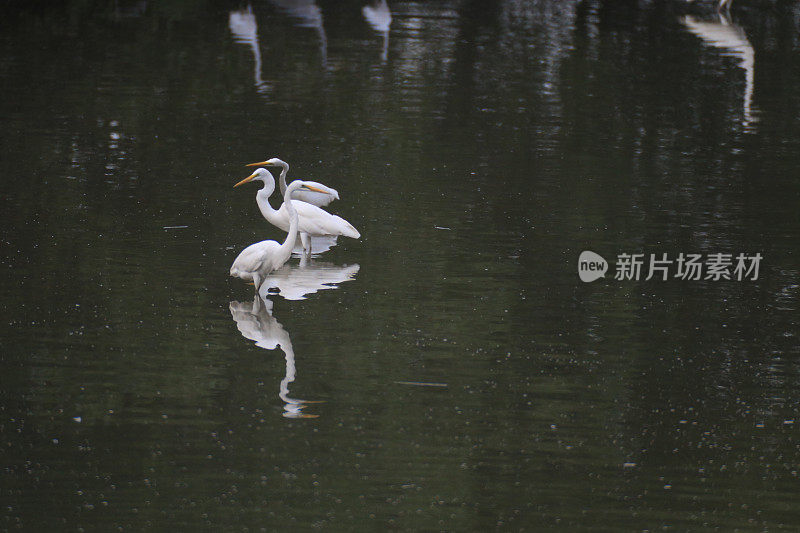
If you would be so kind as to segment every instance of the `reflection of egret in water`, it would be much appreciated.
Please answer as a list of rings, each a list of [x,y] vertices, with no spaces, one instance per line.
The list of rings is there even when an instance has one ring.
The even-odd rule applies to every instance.
[[[727,15],[719,14],[719,22],[702,22],[690,16],[683,17],[683,22],[689,31],[701,38],[708,45],[722,49],[724,55],[740,58],[739,66],[745,70],[745,89],[743,107],[743,126],[748,127],[758,119],[753,114],[751,107],[754,88],[754,50],[741,27],[732,24]]]
[[[338,236],[310,236],[309,238],[310,246],[312,251],[311,256],[314,257],[326,252],[337,244]],[[293,256],[298,257],[304,257],[308,255],[305,251],[301,239],[297,239],[294,247],[292,251]]]
[[[265,278],[262,287],[262,295],[271,289],[276,289],[285,300],[300,300],[319,291],[337,288],[338,284],[354,279],[360,268],[358,264],[339,266],[323,262],[312,262],[303,256],[298,266],[285,265]]]
[[[231,11],[229,14],[229,27],[237,43],[246,44],[250,45],[255,60],[254,73],[254,82],[258,91],[263,93],[269,88],[261,78],[262,66],[262,62],[257,31],[257,24],[255,16],[252,11],[252,7],[248,6],[246,10]]]
[[[283,327],[272,315],[272,302],[256,295],[252,304],[234,301],[229,304],[231,314],[236,323],[239,330],[244,337],[254,341],[258,347],[270,350],[275,350],[280,346],[285,355],[286,368],[285,375],[280,384],[279,396],[285,404],[283,416],[290,418],[315,418],[319,416],[301,412],[307,404],[320,402],[297,399],[289,397],[289,384],[293,382],[296,377],[295,356],[289,335]]]
[[[282,349],[285,355],[286,366],[285,377],[280,383],[279,396],[285,404],[283,416],[290,418],[314,418],[318,416],[302,413],[307,404],[320,402],[297,399],[289,397],[289,385],[296,379],[295,355],[289,334],[272,315],[273,302],[266,298],[267,287],[280,290],[281,296],[288,300],[299,300],[320,290],[337,288],[336,284],[352,280],[360,269],[358,264],[340,267],[327,263],[311,263],[304,259],[298,268],[287,265],[276,271],[264,281],[261,294],[255,296],[252,304],[234,301],[228,305],[239,330],[244,337],[254,341],[258,347],[269,350]]]
[[[383,44],[381,56],[382,61],[386,62],[388,58],[388,53],[389,31],[392,19],[390,10],[386,0],[380,0],[370,5],[364,6],[362,9],[363,16],[376,32],[380,33],[383,38]]]
[[[271,3],[280,9],[280,10],[298,21],[297,26],[303,28],[311,28],[315,29],[318,35],[322,65],[324,68],[327,64],[327,38],[323,24],[323,18],[321,9],[316,4],[313,0],[270,0]]]

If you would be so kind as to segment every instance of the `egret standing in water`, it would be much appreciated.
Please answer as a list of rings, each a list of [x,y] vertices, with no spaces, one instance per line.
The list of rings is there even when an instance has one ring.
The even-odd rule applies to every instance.
[[[333,215],[314,205],[303,201],[291,200],[286,195],[283,205],[277,210],[273,209],[268,200],[275,189],[275,178],[266,168],[258,168],[255,172],[235,185],[234,188],[251,181],[261,181],[265,184],[258,192],[256,198],[258,206],[263,216],[272,224],[285,231],[290,231],[290,207],[297,211],[298,217],[298,229],[305,254],[311,255],[311,237],[317,236],[322,237],[326,236],[333,237],[344,236],[359,239],[361,234],[351,224],[341,217]],[[301,183],[312,188],[305,189],[330,195],[336,193],[332,189],[315,182],[306,181]],[[292,188],[290,184],[287,193]],[[291,240],[293,246],[295,238]]]
[[[287,189],[284,202],[290,221],[286,240],[281,244],[273,240],[260,241],[247,247],[237,256],[230,269],[231,276],[253,281],[257,293],[267,275],[285,264],[290,257],[296,240],[298,229],[298,214],[293,205],[291,198],[294,191],[305,190],[326,193],[325,190],[315,187],[305,182],[296,180]]]
[[[323,194],[298,191],[295,196],[295,199],[321,207],[327,206],[332,201],[339,198],[338,192],[335,189],[329,188],[332,192],[329,194]],[[275,167],[280,166],[282,169],[278,179],[281,192],[284,195],[287,187],[286,177],[289,169],[289,164],[279,158],[272,158],[262,162],[248,164],[245,166],[270,166]]]

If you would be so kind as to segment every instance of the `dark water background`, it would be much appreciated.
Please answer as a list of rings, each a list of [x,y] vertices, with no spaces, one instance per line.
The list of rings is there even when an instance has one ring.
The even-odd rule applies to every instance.
[[[671,1],[389,2],[391,22],[357,2],[64,2],[53,8],[11,2],[0,8],[0,298],[0,528],[35,530],[248,529],[461,530],[800,530],[800,354],[798,328],[800,210],[800,6],[790,1],[736,0],[728,20],[717,16],[712,5]],[[285,274],[306,275],[313,283],[342,282],[296,301],[286,287],[266,303],[253,300],[253,289],[226,273],[237,252],[254,241],[284,236],[259,217],[252,187],[231,188],[250,172],[242,164],[274,156],[292,163],[291,177],[326,182],[342,195],[330,208],[362,231],[306,265],[293,258]],[[763,254],[758,280],[614,280],[614,261],[620,253],[682,253]],[[607,277],[589,284],[578,279],[577,257],[591,249],[612,262]]]

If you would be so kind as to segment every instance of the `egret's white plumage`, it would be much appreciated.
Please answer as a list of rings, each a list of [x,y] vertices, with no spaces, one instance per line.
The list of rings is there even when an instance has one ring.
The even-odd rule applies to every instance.
[[[360,238],[360,234],[354,226],[341,217],[333,215],[314,205],[301,201],[291,200],[291,204],[298,215],[298,227],[304,250],[310,254],[311,250],[310,236],[344,236],[356,239]],[[234,186],[238,186],[251,181],[261,181],[265,184],[258,192],[256,196],[257,204],[263,216],[272,224],[285,231],[290,231],[290,211],[287,207],[286,195],[283,205],[277,210],[272,207],[268,201],[275,188],[275,178],[266,168],[258,168],[255,172]],[[316,182],[307,181],[300,182],[311,186],[311,190],[331,194],[332,189]],[[288,192],[297,181],[289,185]]]
[[[314,192],[298,191],[293,198],[320,207],[328,206],[334,199],[339,199],[338,193],[334,188],[327,187],[331,193],[323,194]],[[262,162],[248,164],[247,166],[266,166],[281,167],[281,172],[278,179],[281,194],[285,194],[287,186],[286,178],[289,168],[289,164],[279,158],[272,158]]]
[[[231,276],[254,282],[257,293],[267,274],[281,267],[290,257],[297,237],[298,227],[298,215],[291,200],[292,194],[299,189],[314,190],[321,192],[325,191],[305,182],[297,180],[290,185],[286,191],[284,204],[289,221],[287,239],[281,244],[273,240],[260,241],[247,247],[237,256],[232,265],[230,271]]]

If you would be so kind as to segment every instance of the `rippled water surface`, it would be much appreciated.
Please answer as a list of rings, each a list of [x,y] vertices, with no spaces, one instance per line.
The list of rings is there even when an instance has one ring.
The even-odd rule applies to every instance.
[[[712,4],[668,1],[331,2],[170,2],[66,2],[50,10],[13,1],[0,9],[0,297],[0,529],[55,531],[124,529],[343,530],[799,530],[800,365],[798,318],[800,215],[800,6],[787,0],[736,0],[729,15],[718,15]],[[259,185],[232,186],[252,171],[243,165],[276,156],[291,163],[290,177],[322,182],[340,191],[330,208],[362,232],[309,260],[295,257],[271,278],[263,298],[227,271],[239,251],[256,240],[285,238],[261,217],[254,198]],[[681,254],[762,256],[757,279],[686,279],[647,277],[650,257],[675,259]],[[605,277],[586,284],[578,276],[578,256],[589,249],[609,261]],[[639,279],[615,279],[622,254],[645,254]]]

